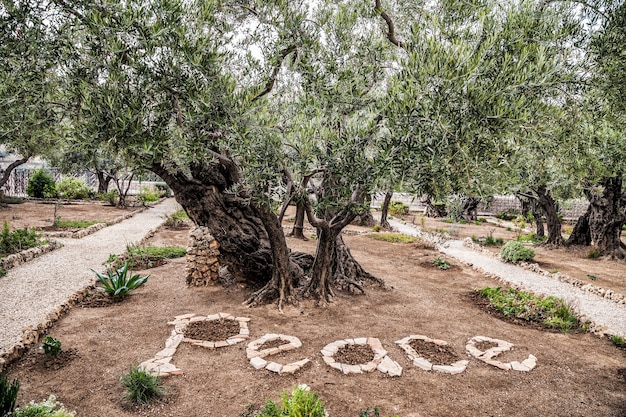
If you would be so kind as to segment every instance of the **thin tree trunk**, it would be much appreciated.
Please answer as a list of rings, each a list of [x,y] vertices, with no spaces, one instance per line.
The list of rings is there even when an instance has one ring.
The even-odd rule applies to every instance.
[[[98,181],[98,193],[105,193],[108,191],[109,185],[112,179],[112,177],[106,173],[101,171],[97,171],[96,174]]]
[[[545,230],[543,220],[543,213],[540,206],[536,201],[532,200],[530,203],[530,210],[535,220],[536,228],[536,236],[541,237],[545,237]]]
[[[304,291],[304,296],[314,296],[322,306],[333,301],[334,293],[331,284],[334,260],[334,256],[336,252],[336,241],[337,235],[332,231],[330,227],[323,227],[318,229],[318,239],[315,260],[312,267],[310,281]]]
[[[295,218],[294,225],[288,236],[307,241],[308,239],[304,234],[303,229],[304,231],[305,209],[304,202],[298,201],[296,205],[296,214]]]
[[[381,206],[381,211],[380,224],[381,228],[388,230],[392,228],[391,227],[388,221],[388,212],[390,203],[393,195],[393,191],[387,191],[384,198],[382,208]]]
[[[559,219],[556,201],[552,197],[550,192],[545,185],[542,185],[537,188],[536,192],[538,197],[538,201],[546,216],[546,221],[548,232],[548,237],[545,243],[549,245],[562,246],[564,242],[561,232],[561,223]]]

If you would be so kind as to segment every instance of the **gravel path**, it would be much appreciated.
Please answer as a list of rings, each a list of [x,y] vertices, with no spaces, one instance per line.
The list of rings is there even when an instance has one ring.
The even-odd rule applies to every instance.
[[[170,198],[120,223],[108,227],[81,239],[55,239],[64,243],[63,247],[9,270],[8,274],[0,280],[0,358],[22,342],[22,329],[28,326],[35,326],[46,320],[47,315],[66,302],[76,293],[94,283],[95,276],[91,269],[100,270],[110,254],[118,254],[124,252],[127,244],[139,241],[151,230],[162,224],[167,216],[179,208],[174,199]]]
[[[448,255],[490,274],[496,275],[502,280],[537,294],[559,297],[565,300],[573,309],[609,334],[626,337],[626,305],[616,303],[563,282],[558,281],[501,261],[493,257],[482,254],[464,246],[461,240],[435,240],[438,250]],[[391,226],[402,233],[433,240],[433,236],[422,232],[416,227],[396,221],[390,220]]]

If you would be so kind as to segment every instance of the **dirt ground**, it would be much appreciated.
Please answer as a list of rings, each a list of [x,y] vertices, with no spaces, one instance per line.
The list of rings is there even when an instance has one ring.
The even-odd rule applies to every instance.
[[[383,416],[626,416],[626,352],[613,346],[609,341],[590,334],[561,334],[507,323],[478,308],[468,295],[473,289],[497,283],[451,259],[454,268],[444,271],[432,267],[432,260],[441,254],[416,244],[395,244],[378,241],[361,234],[350,234],[345,239],[354,255],[368,271],[383,279],[394,288],[389,291],[372,287],[362,296],[339,295],[329,308],[317,308],[308,300],[281,313],[272,305],[250,309],[240,305],[249,292],[238,285],[190,288],[185,285],[183,258],[150,270],[150,281],[123,302],[102,308],[74,308],[50,331],[69,353],[67,362],[49,367],[43,353],[33,350],[7,370],[10,378],[20,378],[21,388],[18,402],[39,401],[53,394],[78,416],[242,416],[250,406],[258,408],[268,399],[278,400],[279,392],[304,382],[319,394],[332,417],[358,417],[361,411],[378,405]],[[213,350],[182,343],[171,361],[185,373],[163,379],[168,394],[157,403],[136,409],[125,404],[119,376],[161,350],[173,327],[166,324],[175,316],[188,313],[211,314],[220,312],[249,317],[251,341],[271,332],[297,336],[304,345],[275,360],[285,363],[310,357],[312,364],[293,375],[278,375],[265,370],[255,370],[246,358],[244,343]],[[506,340],[516,347],[502,359],[522,361],[531,353],[538,358],[537,368],[527,373],[501,370],[472,358],[463,374],[450,375],[416,369],[395,341],[414,333],[448,341],[458,356],[468,360],[464,344],[476,334]],[[325,365],[319,350],[332,341],[360,337],[378,337],[390,356],[404,368],[401,377],[389,377],[379,372],[347,376]],[[187,231],[159,231],[149,242],[156,244],[186,244]],[[287,240],[293,249],[314,252],[315,241]],[[352,228],[359,232],[369,228]]]
[[[38,229],[45,227],[51,226],[54,220],[55,208],[55,203],[49,203],[28,201],[21,204],[10,204],[6,207],[0,208],[0,224],[7,222],[11,230],[19,229],[27,227]],[[65,221],[74,220],[83,220],[105,222],[113,220],[137,208],[121,209],[103,203],[95,202],[78,202],[73,204],[65,203],[61,204],[57,209],[57,215],[60,219]]]

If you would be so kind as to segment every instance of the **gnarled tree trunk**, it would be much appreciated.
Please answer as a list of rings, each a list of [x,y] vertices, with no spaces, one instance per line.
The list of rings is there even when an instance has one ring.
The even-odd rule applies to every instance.
[[[161,177],[174,192],[175,198],[183,207],[191,219],[199,226],[207,227],[220,246],[219,264],[228,267],[230,273],[238,280],[257,287],[264,286],[272,279],[274,262],[269,238],[262,221],[247,200],[232,194],[228,194],[224,191],[236,183],[238,179],[223,165],[217,162],[192,166],[191,177],[181,172],[171,173],[163,167],[156,164],[152,166],[152,171]]]
[[[303,229],[304,231],[305,210],[304,203],[299,200],[296,204],[296,214],[293,228],[289,234],[290,237],[292,237],[303,240],[309,240],[304,234]]]
[[[622,259],[626,258],[626,247],[621,241],[622,226],[626,223],[626,192],[622,188],[622,176],[619,174],[614,177],[603,178],[599,183],[600,193],[594,191],[591,187],[586,189],[585,192],[590,204],[585,214],[579,218],[567,242],[568,245],[581,245],[593,247],[600,255],[608,257]]]
[[[595,193],[591,190],[585,191],[590,203],[589,220],[589,226],[591,246],[598,250],[601,255],[613,258],[624,259],[626,256],[626,251],[621,240],[622,225],[626,222],[626,197],[623,193],[622,188],[622,177],[620,173],[616,176],[604,178],[600,183],[602,194]]]

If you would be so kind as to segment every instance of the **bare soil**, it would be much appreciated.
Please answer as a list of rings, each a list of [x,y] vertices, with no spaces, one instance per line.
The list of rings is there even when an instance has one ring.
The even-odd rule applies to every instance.
[[[374,358],[374,353],[371,347],[366,344],[349,344],[341,347],[333,356],[336,362],[352,365],[365,364],[373,360]]]
[[[363,297],[340,293],[328,308],[317,308],[310,299],[279,312],[274,304],[250,309],[241,304],[251,291],[237,284],[228,286],[186,287],[183,258],[140,273],[151,273],[149,281],[122,302],[99,308],[75,307],[51,329],[50,335],[61,340],[63,349],[77,353],[59,369],[37,365],[43,355],[34,349],[7,370],[9,378],[19,378],[21,387],[18,404],[42,400],[53,394],[78,416],[171,416],[240,416],[248,410],[260,408],[266,399],[278,400],[279,392],[304,382],[319,394],[331,416],[357,417],[361,411],[378,405],[382,416],[621,416],[626,416],[626,352],[613,346],[609,341],[587,333],[563,334],[505,321],[478,306],[467,294],[478,288],[497,283],[463,265],[444,271],[424,264],[441,254],[419,245],[384,243],[359,234],[368,228],[353,228],[354,233],[345,238],[354,256],[372,273],[394,287],[389,291],[371,287]],[[251,341],[267,333],[281,333],[296,336],[303,342],[303,347],[266,358],[286,363],[310,357],[312,364],[293,375],[278,375],[266,370],[255,370],[246,358],[245,343],[212,350],[182,342],[172,360],[185,374],[163,379],[167,395],[157,402],[143,407],[129,406],[123,399],[124,391],[118,379],[133,366],[143,362],[162,349],[173,328],[167,324],[174,316],[189,313],[206,315],[221,312],[252,318],[249,324]],[[389,377],[379,372],[347,376],[323,363],[320,349],[336,340],[359,337],[378,337],[391,358],[404,368],[401,377]],[[445,340],[459,357],[471,360],[465,372],[457,375],[428,372],[413,366],[405,352],[393,342],[414,333]],[[503,371],[466,355],[465,343],[477,334],[513,342],[514,350],[496,358],[521,361],[531,353],[538,358],[537,367],[530,372]],[[159,231],[148,243],[186,245],[187,231]],[[287,240],[293,249],[313,252],[316,241]],[[559,268],[573,260],[561,257]],[[592,261],[596,265],[614,265],[604,261]]]
[[[448,345],[441,346],[434,343],[418,339],[413,339],[409,344],[419,355],[427,360],[434,365],[449,365],[461,359],[452,347]]]
[[[27,227],[34,228],[38,230],[67,230],[69,229],[50,228],[54,220],[55,206],[54,202],[27,201],[21,204],[10,204],[6,207],[0,208],[0,223],[7,222],[11,230],[20,229]],[[103,222],[111,221],[137,208],[120,209],[103,203],[95,201],[91,202],[87,202],[67,203],[63,203],[57,210],[57,214],[63,221],[78,220],[83,220]]]

